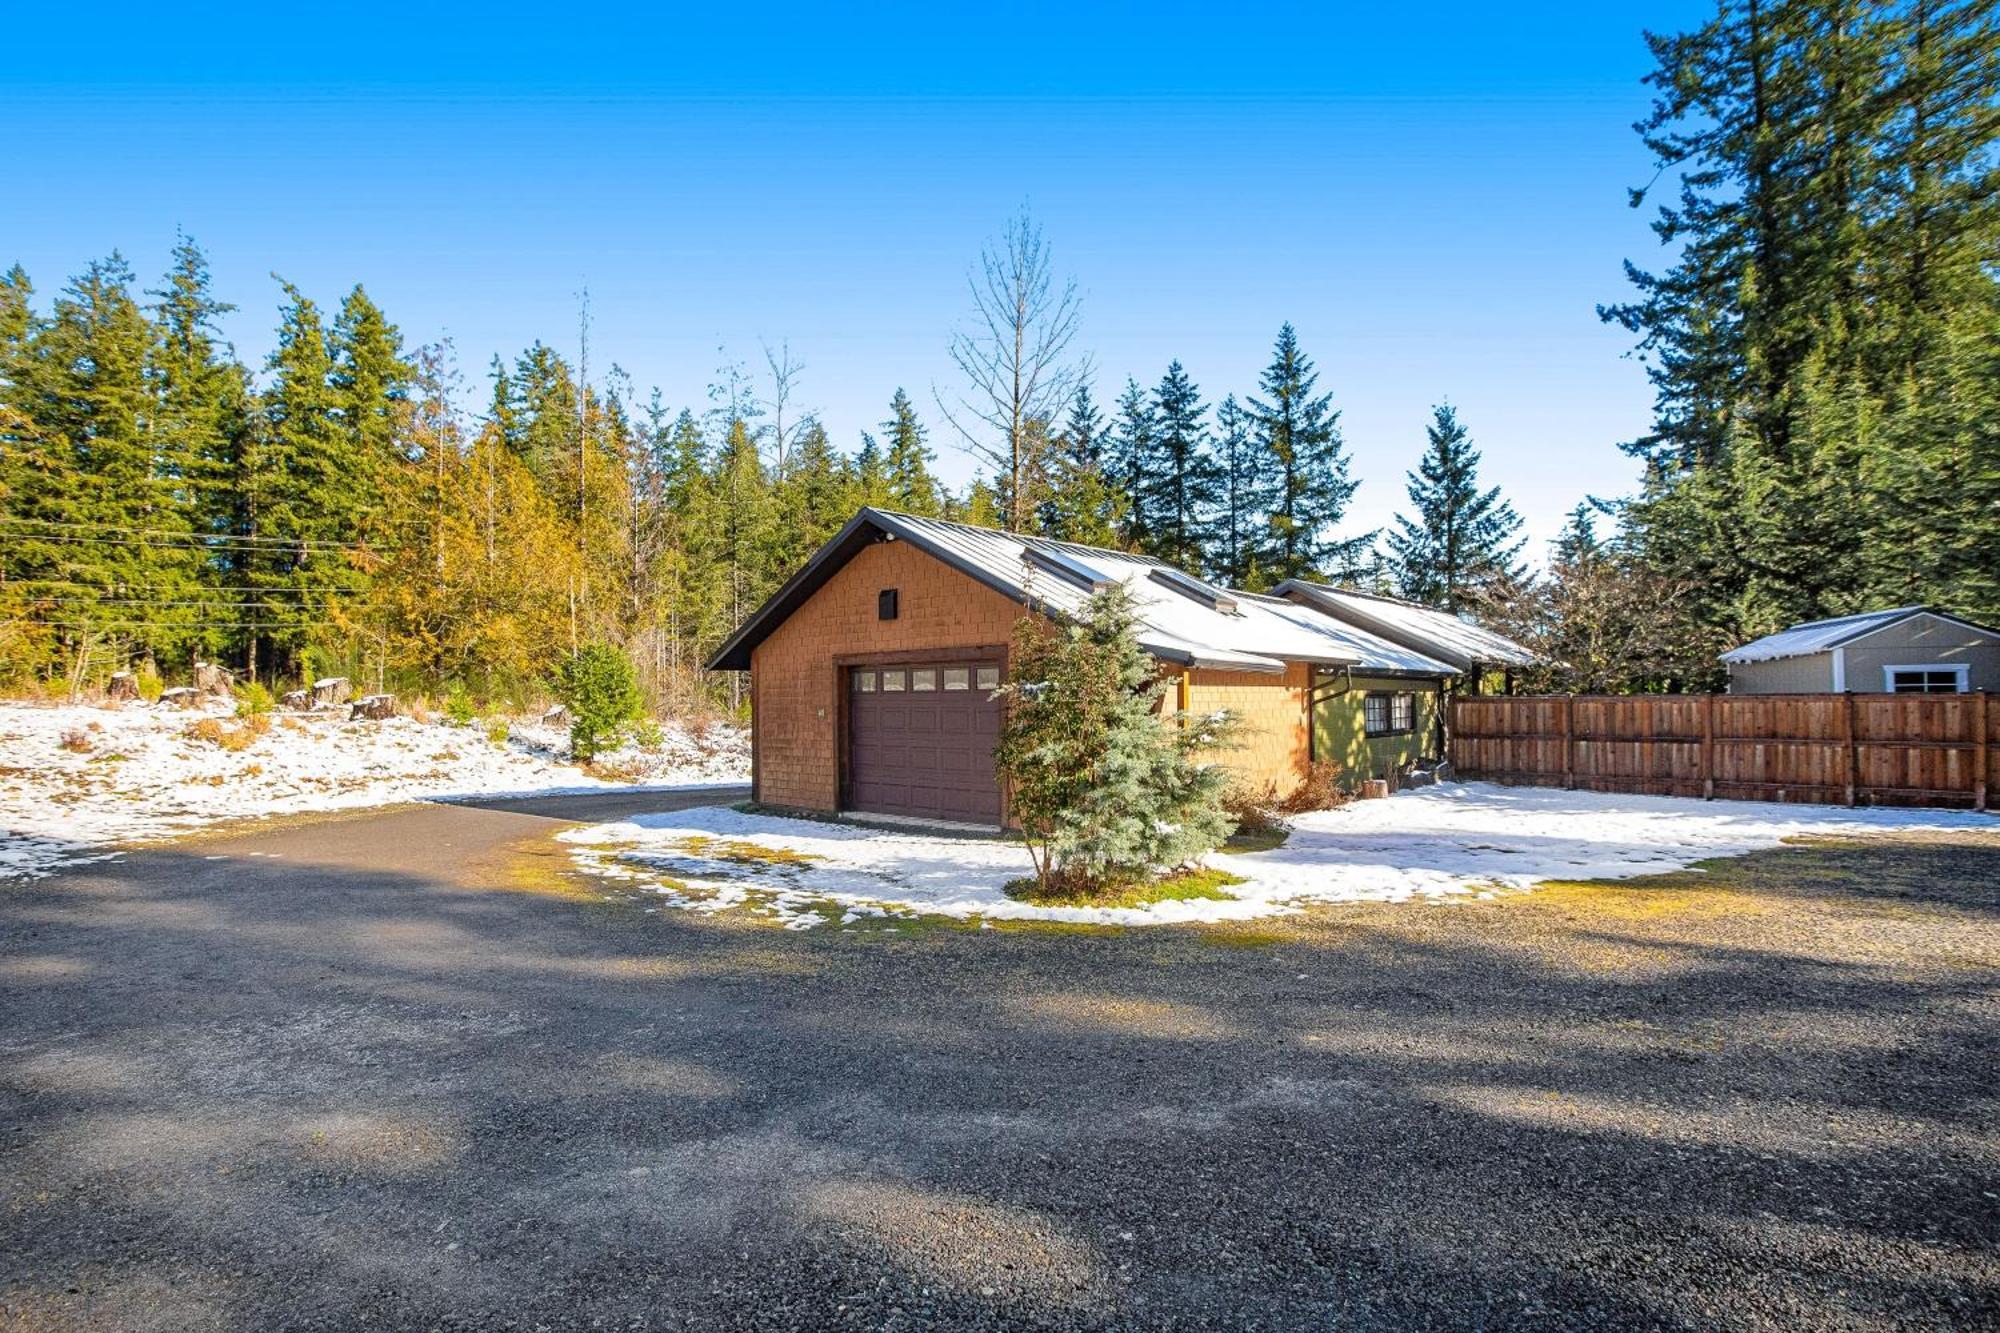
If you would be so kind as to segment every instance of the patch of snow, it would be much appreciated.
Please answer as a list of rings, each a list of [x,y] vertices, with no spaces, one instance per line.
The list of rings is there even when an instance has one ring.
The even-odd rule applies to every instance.
[[[657,892],[667,906],[704,913],[740,909],[771,916],[789,928],[921,915],[1125,925],[1175,924],[1243,920],[1298,911],[1301,904],[1481,897],[1554,879],[1619,879],[1680,869],[1705,859],[1742,855],[1800,837],[1843,837],[1905,830],[2000,829],[2000,820],[1966,811],[1867,809],[1694,800],[1451,783],[1299,817],[1286,845],[1266,852],[1210,855],[1208,863],[1246,879],[1227,888],[1231,900],[1174,900],[1138,907],[1041,907],[1009,898],[1003,886],[1033,873],[1021,844],[754,815],[716,806],[652,815],[559,832],[584,871]]]
[[[419,722],[406,717],[351,722],[334,713],[273,713],[268,731],[236,752],[190,738],[185,729],[205,717],[234,728],[226,700],[201,708],[46,706],[0,702],[0,878],[44,875],[55,867],[99,859],[116,844],[167,837],[217,822],[247,817],[332,810],[411,801],[740,784],[748,780],[748,743],[741,729],[717,726],[698,737],[677,726],[662,726],[661,745],[649,750],[630,745],[600,757],[596,776],[565,762],[566,734],[525,724],[498,746],[478,727]],[[86,753],[64,747],[65,733],[81,736]]]

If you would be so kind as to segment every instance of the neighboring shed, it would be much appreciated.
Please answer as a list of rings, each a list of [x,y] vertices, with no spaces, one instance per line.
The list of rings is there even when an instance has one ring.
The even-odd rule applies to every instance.
[[[1508,638],[1460,616],[1401,599],[1299,580],[1287,580],[1274,589],[1275,594],[1321,611],[1332,618],[1442,663],[1476,683],[1483,673],[1536,665],[1540,659],[1530,650]]]
[[[709,665],[751,672],[754,796],[773,805],[995,825],[1005,821],[1005,797],[991,757],[1002,714],[990,691],[1005,677],[1012,625],[1027,611],[1059,618],[1078,612],[1095,589],[1117,581],[1134,594],[1141,644],[1174,679],[1173,707],[1194,714],[1229,708],[1245,722],[1246,745],[1217,758],[1249,782],[1288,790],[1303,778],[1321,743],[1375,772],[1405,747],[1430,753],[1417,696],[1436,694],[1450,668],[1287,600],[1221,589],[1148,558],[870,508],[862,510],[729,639]],[[1366,738],[1358,750],[1329,712],[1346,695],[1354,712],[1381,712],[1388,735]],[[1375,692],[1409,697],[1369,705]]]
[[[1729,672],[1729,692],[1739,694],[1839,692],[1950,693],[2000,689],[2000,632],[1923,606],[1908,606],[1798,624],[1720,655]]]

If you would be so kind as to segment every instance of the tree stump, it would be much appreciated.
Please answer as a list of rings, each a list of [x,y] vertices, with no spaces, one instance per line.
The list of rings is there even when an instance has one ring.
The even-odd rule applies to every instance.
[[[1379,799],[1386,798],[1389,794],[1389,784],[1386,779],[1372,778],[1364,781],[1361,786],[1360,795],[1363,799]]]
[[[163,690],[159,699],[160,704],[181,708],[192,708],[198,705],[202,696],[195,688],[186,686],[179,686]]]
[[[133,673],[121,671],[111,676],[107,686],[107,699],[116,702],[136,700],[139,696],[136,678]]]
[[[215,696],[228,696],[233,692],[234,680],[233,673],[218,664],[197,661],[194,666],[194,689],[204,694]]]
[[[288,709],[301,712],[308,711],[313,707],[312,697],[309,691],[301,689],[284,692],[281,701],[283,706]]]
[[[350,707],[349,720],[385,720],[395,715],[395,696],[391,694],[373,694],[354,701]]]
[[[348,702],[353,696],[352,687],[347,677],[333,677],[316,680],[311,687],[312,704],[316,707],[333,707]]]

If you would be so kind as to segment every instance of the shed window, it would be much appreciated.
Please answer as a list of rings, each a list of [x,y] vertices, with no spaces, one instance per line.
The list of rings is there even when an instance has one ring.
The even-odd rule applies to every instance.
[[[876,673],[871,670],[857,670],[852,673],[853,689],[859,692],[874,692],[876,687]]]
[[[905,687],[905,673],[899,669],[881,672],[881,684],[884,692],[902,692]]]
[[[1369,737],[1406,734],[1414,730],[1414,707],[1415,695],[1411,693],[1371,692],[1363,698],[1364,732]]]
[[[916,691],[934,691],[936,686],[937,671],[932,668],[921,668],[913,670],[910,674],[911,680],[911,690]]]
[[[943,689],[949,691],[963,691],[969,689],[970,681],[969,669],[964,667],[945,667],[942,673],[942,681]]]
[[[977,689],[984,691],[991,691],[999,688],[999,671],[997,667],[984,666],[977,668],[976,679]]]
[[[1962,693],[1968,690],[1969,667],[1964,664],[1932,664],[1915,666],[1892,666],[1884,668],[1886,691],[1893,693]]]

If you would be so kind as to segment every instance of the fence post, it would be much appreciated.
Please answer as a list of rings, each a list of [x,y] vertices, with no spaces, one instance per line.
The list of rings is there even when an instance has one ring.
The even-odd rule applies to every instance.
[[[1857,805],[1857,790],[1859,783],[1858,746],[1856,742],[1855,716],[1856,710],[1855,697],[1852,692],[1846,692],[1841,695],[1844,702],[1842,737],[1844,744],[1846,773],[1845,804],[1851,807]]]
[[[1977,695],[1976,704],[1972,712],[1972,725],[1974,732],[1973,769],[1974,793],[1974,809],[1983,811],[1988,807],[1990,718],[1988,692],[1982,689]]]
[[[1712,693],[1705,695],[1702,713],[1702,735],[1699,756],[1699,767],[1702,780],[1704,800],[1713,800],[1715,787],[1713,759],[1714,719],[1717,697]]]
[[[1574,773],[1574,753],[1575,749],[1574,722],[1574,709],[1575,697],[1573,693],[1564,694],[1563,723],[1564,751],[1563,768],[1564,789],[1573,790],[1575,786]]]

